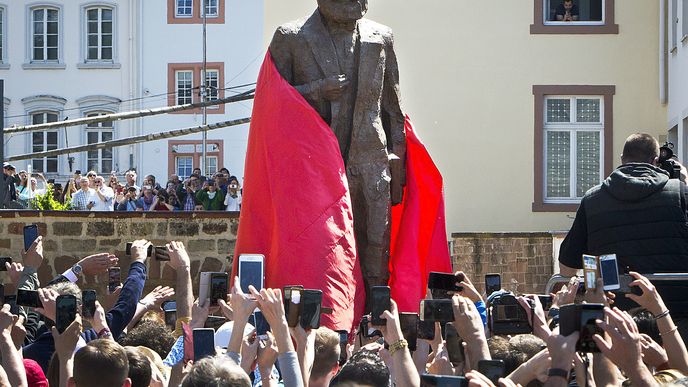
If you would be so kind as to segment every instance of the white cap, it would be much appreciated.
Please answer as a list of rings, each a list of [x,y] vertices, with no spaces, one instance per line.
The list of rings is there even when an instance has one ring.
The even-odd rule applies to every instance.
[[[214,338],[215,346],[217,347],[226,348],[229,342],[233,329],[233,321],[228,321],[222,325],[216,330]],[[250,334],[255,328],[251,324],[247,323],[244,332],[244,336]]]

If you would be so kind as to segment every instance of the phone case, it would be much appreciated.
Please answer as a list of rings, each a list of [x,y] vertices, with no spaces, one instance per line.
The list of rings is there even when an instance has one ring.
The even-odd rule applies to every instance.
[[[592,290],[596,290],[597,283],[597,279],[600,275],[600,270],[599,257],[590,255],[583,255],[583,272],[585,288]]]

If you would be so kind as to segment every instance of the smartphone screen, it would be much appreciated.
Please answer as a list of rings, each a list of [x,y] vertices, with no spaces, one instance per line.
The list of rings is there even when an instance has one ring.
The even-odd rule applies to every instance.
[[[11,263],[13,262],[11,257],[0,257],[0,271],[7,271],[6,263]]]
[[[16,301],[17,305],[27,307],[37,308],[38,307],[43,307],[41,302],[37,291],[22,289],[17,289],[17,296]]]
[[[408,347],[410,351],[415,351],[417,346],[418,330],[418,324],[419,318],[418,314],[414,313],[400,313],[399,317],[400,327],[402,331],[403,337],[408,343]]]
[[[193,330],[193,340],[194,362],[196,362],[206,357],[215,356],[214,330],[211,328],[197,328]]]
[[[486,274],[485,277],[485,285],[486,293],[488,296],[492,294],[494,292],[501,290],[501,278],[499,274]]]
[[[33,224],[32,225],[28,225],[24,227],[23,231],[24,235],[24,251],[28,251],[33,243],[38,237],[39,236],[38,232],[38,228],[37,225]]]
[[[454,320],[452,301],[453,300],[444,299],[440,300],[422,300],[421,311],[421,319],[425,321],[442,322],[450,322]]]
[[[387,286],[372,286],[372,300],[371,321],[371,325],[376,326],[381,326],[386,324],[386,319],[380,317],[384,311],[387,311],[391,309],[390,292],[390,288]]]
[[[320,325],[322,294],[320,290],[305,289],[301,297],[302,308],[301,319],[301,326],[305,329],[317,329]]]
[[[59,333],[61,333],[75,320],[77,309],[77,301],[75,296],[71,295],[62,295],[57,297],[56,304],[56,327]]]
[[[604,286],[604,290],[615,290],[620,288],[617,260],[616,254],[612,254],[610,255],[606,255],[600,256],[600,272],[603,280]]]
[[[542,306],[544,311],[546,311],[550,309],[552,305],[553,300],[551,295],[537,295],[538,298]]]
[[[3,301],[5,300],[4,293],[4,285],[0,283],[0,305],[4,305],[5,302]]]
[[[340,350],[340,355],[338,363],[341,366],[345,364],[347,360],[347,352],[348,336],[348,332],[339,330],[341,331],[335,331],[337,332],[339,336]]]
[[[457,285],[457,282],[460,282],[458,278],[454,274],[448,273],[434,272],[430,272],[428,279],[428,289],[438,289],[450,291],[461,291],[462,287]]]
[[[214,273],[211,275],[210,292],[210,305],[214,306],[218,305],[218,300],[222,299],[226,301],[228,292],[228,284],[229,282],[227,273]]]
[[[16,300],[17,295],[6,295],[4,298],[3,303],[6,304],[10,305],[10,313],[17,315],[19,314],[19,311],[18,306]]]
[[[172,310],[176,310],[176,301],[167,301],[162,304],[162,309],[165,311]]]
[[[258,311],[253,313],[254,324],[253,324],[256,329],[256,334],[259,336],[265,336],[270,329],[270,327],[267,321],[261,311]]]
[[[497,386],[499,379],[504,377],[506,372],[505,365],[503,360],[480,360],[478,364],[478,371],[492,381]]]
[[[597,346],[592,337],[596,334],[604,335],[604,331],[599,328],[595,322],[595,320],[604,320],[604,316],[603,305],[597,304],[587,304],[585,305],[581,305],[580,316],[580,334],[578,343],[582,350],[586,352],[598,352]]]
[[[164,310],[164,315],[165,325],[171,328],[171,329],[175,329],[176,327],[176,319],[177,321],[176,309],[166,309],[168,310]]]
[[[94,316],[96,309],[96,305],[95,303],[97,298],[95,290],[90,289],[82,290],[82,313],[85,318],[91,318]]]
[[[451,363],[455,365],[460,363],[465,360],[463,348],[463,342],[452,322],[446,324],[445,331],[445,338],[448,356]]]
[[[238,267],[239,274],[240,286],[243,292],[247,294],[251,294],[248,289],[249,285],[253,285],[258,291],[264,287],[263,282],[263,257],[254,255],[247,256],[241,255],[239,259],[239,269]]]
[[[597,279],[598,267],[598,259],[596,256],[588,255],[583,255],[584,284],[586,289],[595,290],[597,285],[596,283]]]
[[[112,267],[108,269],[108,292],[112,294],[121,283],[121,271],[120,267]]]

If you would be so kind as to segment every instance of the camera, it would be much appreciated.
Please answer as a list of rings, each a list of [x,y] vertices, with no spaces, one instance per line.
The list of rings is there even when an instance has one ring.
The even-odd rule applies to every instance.
[[[364,338],[381,337],[383,336],[381,331],[379,329],[375,329],[371,328],[371,320],[370,315],[363,315],[359,327],[359,332]]]
[[[673,153],[674,144],[669,142],[665,142],[665,144],[660,147],[660,151],[658,163],[660,168],[668,172],[671,179],[679,179],[680,175],[681,167],[674,157],[674,151]]]
[[[493,335],[503,335],[526,334],[532,333],[532,326],[526,310],[521,306],[513,293],[509,292],[494,292],[488,299],[489,304],[488,311],[488,324]],[[527,299],[531,310],[531,316],[533,313],[534,305],[532,300]]]
[[[569,304],[561,306],[559,317],[561,335],[567,336],[575,332],[581,332],[576,347],[577,351],[582,352],[600,352],[592,337],[596,334],[604,335],[604,331],[597,327],[596,320],[604,320],[604,304]]]

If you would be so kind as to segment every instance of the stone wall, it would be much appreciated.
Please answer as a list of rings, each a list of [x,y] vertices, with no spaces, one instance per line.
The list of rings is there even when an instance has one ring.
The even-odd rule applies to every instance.
[[[183,241],[190,253],[192,276],[196,290],[199,271],[221,271],[231,266],[238,227],[238,213],[218,212],[175,213],[157,212],[132,212],[114,213],[34,211],[0,211],[0,256],[10,256],[21,262],[20,253],[23,247],[23,226],[37,223],[40,235],[44,236],[44,262],[38,272],[41,283],[45,283],[71,266],[81,258],[94,253],[107,252],[115,254],[119,258],[123,281],[128,270],[130,259],[125,253],[125,243],[145,237],[156,245],[162,245],[171,240]],[[164,263],[149,258],[146,291],[158,285],[174,286],[175,272]],[[107,274],[98,277],[86,276],[79,285],[83,288],[94,288],[102,295],[107,284]],[[6,273],[1,273],[0,278],[3,283],[7,283]]]
[[[488,273],[497,273],[501,274],[503,288],[509,290],[520,293],[532,293],[541,294],[544,290],[547,282],[553,273],[553,235],[549,233],[453,233],[452,238],[453,242],[452,263],[455,270],[463,270],[480,290],[484,291],[484,275]]]

